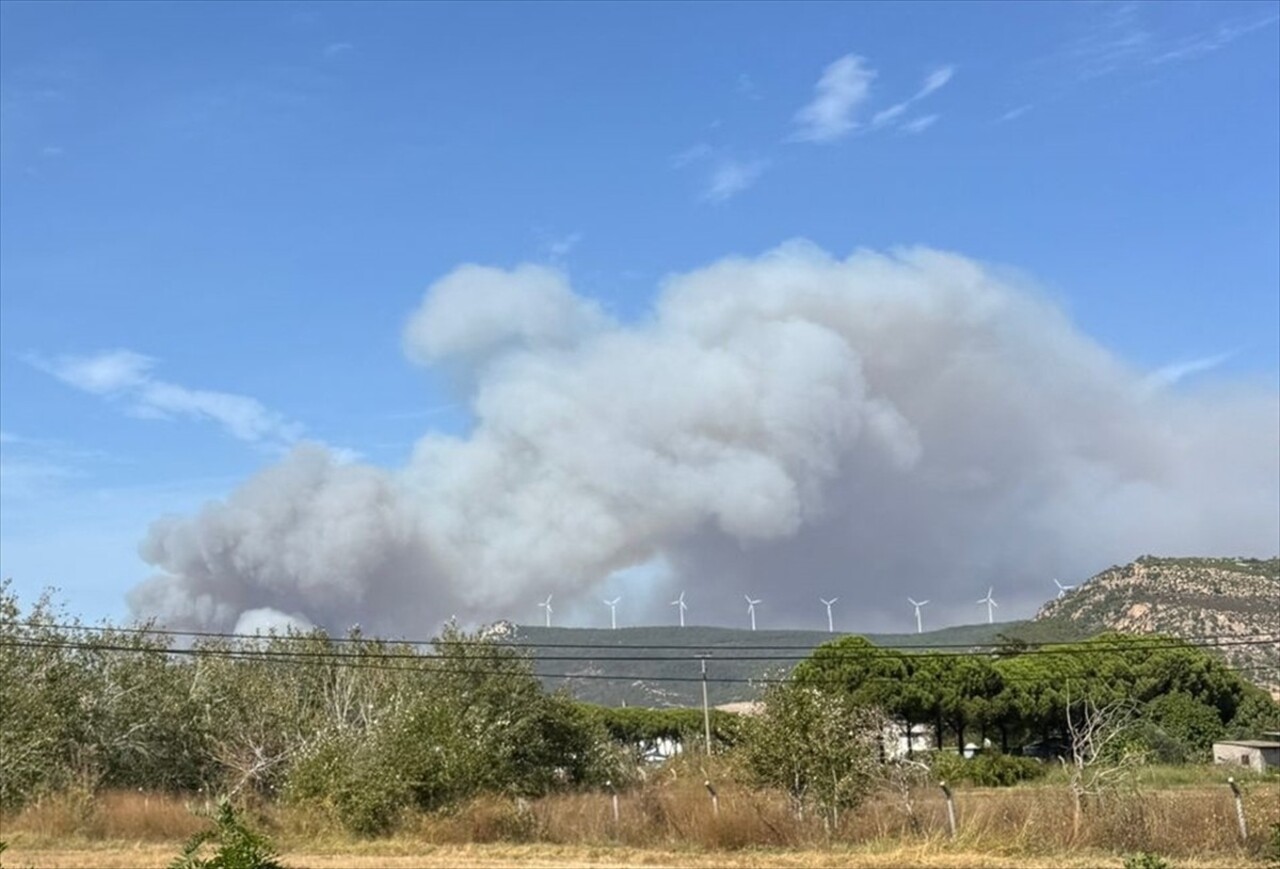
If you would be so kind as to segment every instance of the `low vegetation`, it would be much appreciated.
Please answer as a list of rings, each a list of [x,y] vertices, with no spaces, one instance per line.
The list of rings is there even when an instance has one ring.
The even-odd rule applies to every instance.
[[[1217,770],[1154,764],[1204,759],[1214,737],[1279,726],[1280,710],[1272,700],[1201,649],[1168,639],[1105,635],[1085,643],[1036,647],[1012,642],[989,656],[899,652],[850,636],[822,646],[788,677],[767,685],[758,716],[713,715],[708,747],[701,710],[608,709],[545,691],[518,647],[449,628],[427,649],[362,636],[290,635],[251,639],[211,637],[181,648],[157,630],[87,629],[43,599],[24,612],[6,585],[0,588],[0,813],[19,848],[54,842],[126,839],[191,844],[175,866],[221,869],[273,866],[267,835],[286,854],[303,842],[532,843],[680,848],[891,848],[895,842],[1035,857],[1060,852],[1126,855],[1261,857],[1280,812],[1280,781],[1246,780],[1250,839],[1240,843],[1231,798]],[[934,734],[929,748],[899,743],[902,728],[914,725]],[[954,793],[958,826],[951,840],[942,782]],[[1039,744],[1045,761],[1019,755],[1025,744]],[[1159,770],[1176,770],[1185,780],[1157,784]],[[654,755],[675,745],[682,753],[659,764]]]

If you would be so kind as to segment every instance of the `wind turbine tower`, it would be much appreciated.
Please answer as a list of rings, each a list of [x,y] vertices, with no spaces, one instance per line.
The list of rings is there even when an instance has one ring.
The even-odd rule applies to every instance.
[[[751,630],[755,632],[756,628],[755,606],[763,601],[759,599],[753,599],[748,595],[743,595],[748,604],[748,613],[750,618]]]
[[[826,609],[829,633],[834,633],[832,611],[832,605],[838,601],[838,596],[829,600],[818,598],[825,605]]]
[[[915,613],[915,617],[917,624],[917,634],[922,633],[922,629],[921,608],[929,603],[929,600],[918,602],[908,596],[908,601],[913,605]]]
[[[616,630],[617,626],[616,621],[616,605],[621,601],[621,596],[615,598],[612,600],[604,600],[603,603],[609,607],[611,616],[611,629]]]
[[[685,593],[682,589],[678,598],[670,603],[670,605],[678,607],[679,617],[679,624],[681,628],[685,627],[685,612],[687,608],[685,601]]]
[[[1076,587],[1072,585],[1064,585],[1060,583],[1058,579],[1054,578],[1054,583],[1057,587],[1058,591],[1057,598],[1060,599],[1065,596],[1066,592]]]
[[[976,602],[980,604],[987,604],[988,620],[989,625],[994,623],[994,610],[998,605],[993,598],[993,587],[989,587],[988,595]]]
[[[551,604],[552,596],[550,593],[544,602],[539,602],[538,606],[545,609],[545,623],[547,628],[551,628],[551,618],[553,611]]]

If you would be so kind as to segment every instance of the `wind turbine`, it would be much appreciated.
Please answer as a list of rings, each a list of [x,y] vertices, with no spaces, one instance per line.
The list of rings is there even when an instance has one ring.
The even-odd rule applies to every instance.
[[[670,605],[678,607],[679,617],[679,623],[682,628],[685,626],[685,613],[687,606],[685,602],[685,592],[682,590],[678,598],[670,603]]]
[[[913,605],[915,612],[915,617],[917,624],[917,634],[923,633],[922,632],[921,608],[929,603],[929,600],[918,602],[908,596],[908,601]]]
[[[546,627],[551,628],[551,618],[553,611],[551,604],[552,596],[550,593],[544,602],[539,602],[538,606],[544,608],[546,612]]]
[[[999,607],[993,598],[993,587],[989,587],[989,590],[987,596],[977,601],[980,604],[984,603],[987,605],[988,617],[988,624],[994,624],[994,617],[993,608]]]
[[[1074,585],[1063,585],[1055,577],[1054,582],[1058,589],[1058,593],[1057,598],[1060,599],[1064,597],[1066,592],[1074,588]]]
[[[829,633],[833,633],[832,605],[838,601],[838,596],[829,600],[818,598],[825,605],[827,613],[828,629]]]
[[[616,607],[621,599],[621,595],[611,600],[603,600],[603,603],[610,608],[611,618],[611,628],[616,630]]]
[[[750,595],[743,595],[748,604],[748,613],[750,617],[751,630],[756,631],[755,606],[763,601],[759,599],[753,599],[748,596]]]

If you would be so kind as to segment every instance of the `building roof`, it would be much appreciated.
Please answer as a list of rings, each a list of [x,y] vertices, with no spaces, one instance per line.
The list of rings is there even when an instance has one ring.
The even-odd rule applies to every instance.
[[[1220,740],[1215,742],[1214,745],[1226,745],[1255,748],[1280,749],[1280,741],[1260,740]]]

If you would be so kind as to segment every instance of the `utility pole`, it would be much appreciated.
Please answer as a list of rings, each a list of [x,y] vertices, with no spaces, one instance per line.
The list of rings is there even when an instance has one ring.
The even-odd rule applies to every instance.
[[[702,704],[703,708],[705,744],[706,746],[706,753],[709,757],[712,753],[711,734],[711,727],[709,713],[707,678],[707,655],[700,655],[701,671]]]

